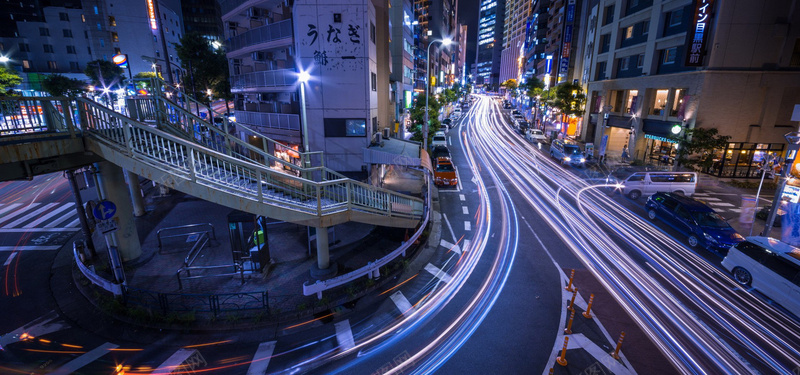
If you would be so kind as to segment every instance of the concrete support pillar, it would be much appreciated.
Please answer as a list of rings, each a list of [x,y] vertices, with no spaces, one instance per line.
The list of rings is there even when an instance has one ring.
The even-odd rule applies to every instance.
[[[133,207],[133,212],[134,216],[138,217],[143,216],[146,212],[144,201],[142,194],[141,187],[139,183],[139,177],[135,173],[126,170],[125,172],[127,177],[129,191],[132,199]]]
[[[317,248],[318,268],[321,270],[327,270],[330,266],[329,246],[328,237],[328,228],[318,227],[316,229],[316,240]]]
[[[118,247],[118,249],[123,261],[129,261],[138,258],[141,254],[141,245],[139,241],[138,232],[135,223],[133,213],[133,203],[130,195],[125,183],[123,169],[109,162],[105,162],[98,163],[103,194],[104,198],[115,204],[117,209],[115,217],[118,221],[118,230],[112,234]]]

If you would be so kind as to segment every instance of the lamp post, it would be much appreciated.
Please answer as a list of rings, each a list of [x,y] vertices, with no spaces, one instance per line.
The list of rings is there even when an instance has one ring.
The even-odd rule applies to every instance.
[[[428,146],[429,118],[429,106],[428,106],[430,91],[429,87],[430,85],[430,76],[429,72],[430,64],[430,48],[434,43],[439,42],[445,47],[447,47],[453,41],[449,38],[440,39],[432,40],[427,47],[426,72],[426,89],[425,96],[426,100],[425,107],[425,122],[423,125],[423,147],[427,152]]]
[[[305,71],[301,71],[298,76],[298,80],[300,83],[301,113],[302,135],[303,147],[303,151],[306,155],[309,151],[309,141],[307,123],[306,107],[305,96],[305,92],[304,85],[308,82],[310,78],[310,74]],[[308,167],[308,162],[307,157],[304,157],[303,164],[304,167]]]
[[[778,187],[774,195],[772,206],[766,221],[765,227],[761,235],[762,236],[769,237],[772,227],[773,227],[776,215],[783,198],[783,194],[788,181],[791,177],[791,170],[794,161],[798,156],[798,150],[800,150],[800,132],[791,132],[784,135],[785,138],[789,146],[787,150],[787,155],[785,159],[785,164],[781,171],[780,180]],[[792,121],[796,121],[793,117]]]
[[[6,64],[7,63],[10,61],[9,57],[1,55],[0,56],[0,63]]]

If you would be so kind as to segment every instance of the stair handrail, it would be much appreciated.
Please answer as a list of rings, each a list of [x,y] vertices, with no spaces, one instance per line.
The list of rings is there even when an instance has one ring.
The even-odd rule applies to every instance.
[[[283,173],[262,165],[235,158],[158,129],[145,125],[86,99],[78,99],[80,113],[90,134],[95,135],[101,141],[126,153],[129,158],[153,160],[141,157],[150,155],[145,151],[135,149],[134,133],[148,133],[147,138],[157,137],[164,141],[170,142],[186,149],[189,159],[187,165],[174,165],[177,169],[168,171],[197,183],[198,179],[210,182],[223,190],[230,190],[232,187],[206,176],[198,176],[195,166],[200,160],[195,159],[195,155],[208,157],[236,169],[237,173],[247,173],[239,177],[258,181],[255,193],[237,189],[237,193],[261,202],[268,201],[286,208],[319,216],[336,213],[345,210],[356,210],[367,212],[378,213],[392,217],[419,219],[422,214],[422,199],[376,187],[346,178],[318,182]],[[278,200],[273,197],[267,198],[264,193],[265,184],[269,189],[270,185],[285,190],[293,189],[292,193],[308,200],[316,199],[316,209],[288,200]],[[97,111],[102,114],[103,120],[86,112]],[[394,209],[396,205],[409,208],[404,211]],[[324,199],[332,202],[322,204]],[[291,184],[282,183],[287,179]],[[137,139],[145,137],[137,135]]]

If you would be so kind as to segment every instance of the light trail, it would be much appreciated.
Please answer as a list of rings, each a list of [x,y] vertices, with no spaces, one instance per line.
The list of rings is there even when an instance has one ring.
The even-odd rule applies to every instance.
[[[577,176],[547,158],[543,153],[513,133],[504,122],[499,120],[496,104],[483,98],[479,120],[469,130],[469,138],[483,150],[494,166],[534,209],[581,261],[615,297],[633,318],[682,373],[743,373],[763,371],[788,374],[800,361],[800,327],[795,320],[750,293],[741,290],[725,271],[709,263],[670,236],[621,206]]]

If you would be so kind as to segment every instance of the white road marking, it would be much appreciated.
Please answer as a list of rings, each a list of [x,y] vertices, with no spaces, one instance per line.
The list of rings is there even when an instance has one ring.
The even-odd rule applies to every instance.
[[[708,202],[708,204],[712,206],[727,207],[735,207],[735,205],[730,203],[720,202]]]
[[[17,225],[11,225],[27,220],[34,215],[35,215],[38,210],[32,212],[28,211],[31,210],[35,207],[39,207],[39,203],[31,203],[23,208],[15,211],[3,221],[10,220],[18,216],[28,212],[28,214],[23,216],[20,218],[2,227],[5,228],[11,228]]]
[[[397,307],[402,314],[405,314],[413,310],[413,306],[411,304],[407,299],[402,293],[401,291],[397,291],[397,292],[391,295],[390,297]]]
[[[61,246],[0,246],[0,252],[7,251],[22,251],[35,250],[33,251],[40,250],[57,250],[61,248]]]
[[[77,231],[81,229],[75,227],[67,228],[60,227],[58,228],[10,228],[6,229],[0,228],[0,233],[17,233],[21,232],[25,233],[30,232],[54,232],[73,231]]]
[[[15,257],[17,253],[18,252],[12,252],[8,258],[4,263],[4,266],[8,266],[13,260]]]
[[[66,204],[61,206],[28,224],[23,227],[26,228],[32,228],[50,218],[58,214],[67,209],[71,208],[74,204],[73,202],[69,202]]]
[[[71,222],[66,225],[68,227],[74,227],[78,226],[78,224],[80,220],[80,218],[76,218]]]
[[[425,270],[426,270],[434,276],[442,281],[446,283],[450,283],[452,281],[452,277],[437,267],[430,263],[429,263],[425,266]]]
[[[451,234],[453,241],[456,241],[456,238],[452,227],[448,219],[446,214],[442,213],[442,216]]]
[[[729,210],[729,211],[737,213],[741,213],[741,208],[732,208],[727,210]]]
[[[56,219],[52,222],[46,225],[45,224],[45,228],[49,228],[54,227],[64,221],[76,215],[76,213],[75,212],[72,212],[65,214],[60,217]]]
[[[469,214],[468,207],[466,206],[462,206],[462,213],[466,215],[468,215]]]
[[[458,169],[454,164],[455,173],[456,171],[457,185],[457,191],[462,191],[462,186],[460,174]]]
[[[465,201],[466,199],[465,200],[465,195],[463,194],[459,194],[459,197],[460,201]]]
[[[4,207],[0,209],[0,215],[2,215],[9,211],[10,211],[22,205],[19,203],[11,203],[13,204],[9,204]]]
[[[16,220],[5,225],[3,228],[11,228],[16,227],[30,219],[46,213],[48,211],[60,203],[49,203],[44,206],[40,207],[40,208],[21,217]]]
[[[703,196],[702,199],[706,201],[710,201],[715,202],[721,201],[721,199],[712,197]],[[694,194],[697,195],[699,194]]]
[[[465,221],[464,224],[465,231],[471,231],[471,222],[467,221]]]
[[[0,336],[0,348],[19,341],[19,336],[24,333],[26,333],[34,337],[43,335],[69,328],[67,324],[61,321],[56,323],[55,320],[59,318],[58,314],[54,311],[52,311],[47,314],[40,317],[6,334]]]
[[[458,254],[461,254],[462,251],[459,245],[450,243],[443,239],[442,239],[440,243],[441,246]]]
[[[336,334],[337,340],[340,346],[343,350],[347,350],[351,349],[355,347],[354,340],[349,322],[349,320],[343,320],[335,324]]]
[[[117,348],[119,345],[107,342],[106,343],[78,357],[62,366],[51,374],[56,375],[65,375],[73,373],[81,368],[98,359],[108,353],[109,353],[109,350]]]
[[[266,374],[269,362],[274,351],[276,345],[276,341],[272,341],[268,342],[264,342],[260,344],[252,360],[247,372],[247,375],[261,375]]]
[[[188,349],[182,348],[175,352],[156,369],[151,373],[156,374],[167,374],[171,373],[186,362],[191,358],[196,355],[198,360],[204,365],[207,364],[202,356],[196,349]]]
[[[464,245],[462,249],[463,253],[464,252],[468,251],[470,247],[471,241],[467,239],[464,240]]]

